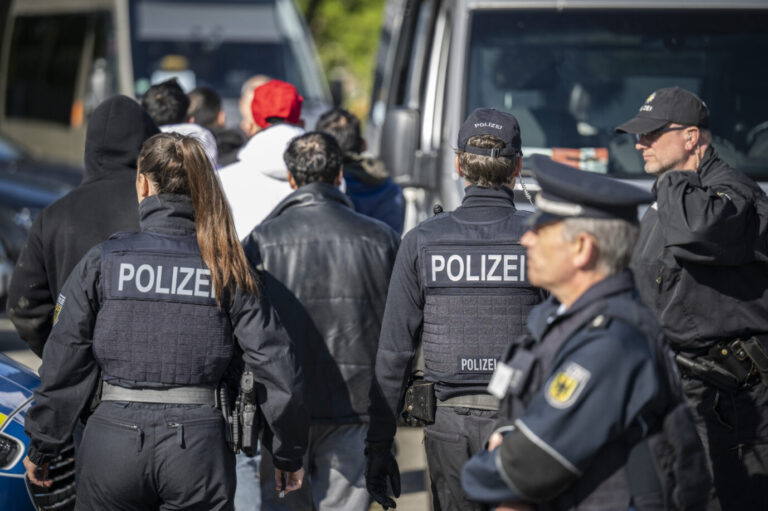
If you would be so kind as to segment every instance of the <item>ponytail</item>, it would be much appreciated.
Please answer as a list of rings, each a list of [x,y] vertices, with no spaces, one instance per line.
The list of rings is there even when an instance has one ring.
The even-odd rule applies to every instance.
[[[217,303],[221,308],[223,297],[228,296],[231,304],[233,285],[249,295],[259,295],[256,280],[250,269],[235,230],[229,207],[209,159],[197,140],[174,133],[162,133],[152,137],[145,142],[138,159],[138,170],[155,184],[158,194],[167,193],[190,195],[193,204],[197,239],[202,257],[211,272],[211,280]]]

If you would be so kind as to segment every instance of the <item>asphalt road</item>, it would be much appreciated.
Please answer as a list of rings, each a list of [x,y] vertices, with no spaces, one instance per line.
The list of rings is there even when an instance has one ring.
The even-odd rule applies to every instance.
[[[425,511],[430,509],[429,495],[426,490],[428,486],[425,474],[426,461],[423,443],[423,432],[421,428],[399,428],[396,439],[397,459],[401,474],[402,495],[397,501],[397,511]],[[3,313],[0,317],[0,352],[36,371],[37,371],[42,361],[27,348],[25,343],[18,337],[12,324]],[[378,504],[373,504],[370,510],[383,510]]]

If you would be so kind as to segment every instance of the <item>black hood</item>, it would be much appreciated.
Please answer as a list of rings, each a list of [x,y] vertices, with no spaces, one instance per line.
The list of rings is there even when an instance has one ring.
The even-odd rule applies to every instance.
[[[99,180],[116,173],[130,172],[135,174],[137,157],[144,141],[159,132],[158,128],[143,108],[135,101],[125,96],[117,95],[102,102],[92,113],[88,124],[85,148],[85,175],[84,182]]]

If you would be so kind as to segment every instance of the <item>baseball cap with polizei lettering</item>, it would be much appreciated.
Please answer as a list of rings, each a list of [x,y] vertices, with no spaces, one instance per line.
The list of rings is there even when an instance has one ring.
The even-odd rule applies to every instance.
[[[521,155],[521,140],[520,129],[517,119],[511,114],[492,109],[476,109],[469,116],[460,128],[458,136],[458,150],[474,154],[493,157],[512,157]],[[506,145],[502,148],[480,148],[468,145],[469,139],[475,135],[492,135],[502,140]]]
[[[701,99],[691,92],[679,87],[671,87],[657,90],[648,97],[634,118],[616,128],[616,132],[639,134],[649,133],[661,128],[670,122],[692,127],[709,128],[709,110],[707,106]]]

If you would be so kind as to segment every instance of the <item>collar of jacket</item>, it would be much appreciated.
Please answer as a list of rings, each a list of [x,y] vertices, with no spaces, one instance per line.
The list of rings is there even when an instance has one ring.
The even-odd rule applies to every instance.
[[[562,314],[556,314],[561,303],[551,294],[548,299],[533,309],[529,316],[527,324],[529,330],[537,339],[541,340],[547,331],[553,326],[596,302],[617,294],[625,293],[634,289],[634,279],[631,271],[627,269],[607,277],[592,286],[585,292]]]
[[[299,207],[310,206],[328,202],[336,202],[349,208],[355,209],[350,199],[336,187],[328,183],[314,182],[301,187],[290,194],[281,202],[274,209],[265,220],[266,221],[279,216],[288,209],[294,207]]]
[[[712,145],[709,145],[705,153],[696,172],[699,176],[699,179],[704,179],[704,176],[708,174],[716,165],[720,161],[716,151]],[[666,174],[666,171],[657,176],[653,184],[651,191],[655,197],[657,194],[657,189],[660,178]]]
[[[465,188],[465,195],[462,201],[462,207],[503,206],[514,208],[514,195],[513,191],[506,187],[496,188],[483,187],[476,185],[470,185]]]
[[[139,204],[140,230],[173,235],[189,235],[195,233],[194,214],[194,209],[191,198],[185,195],[169,194],[160,194],[147,197]]]

